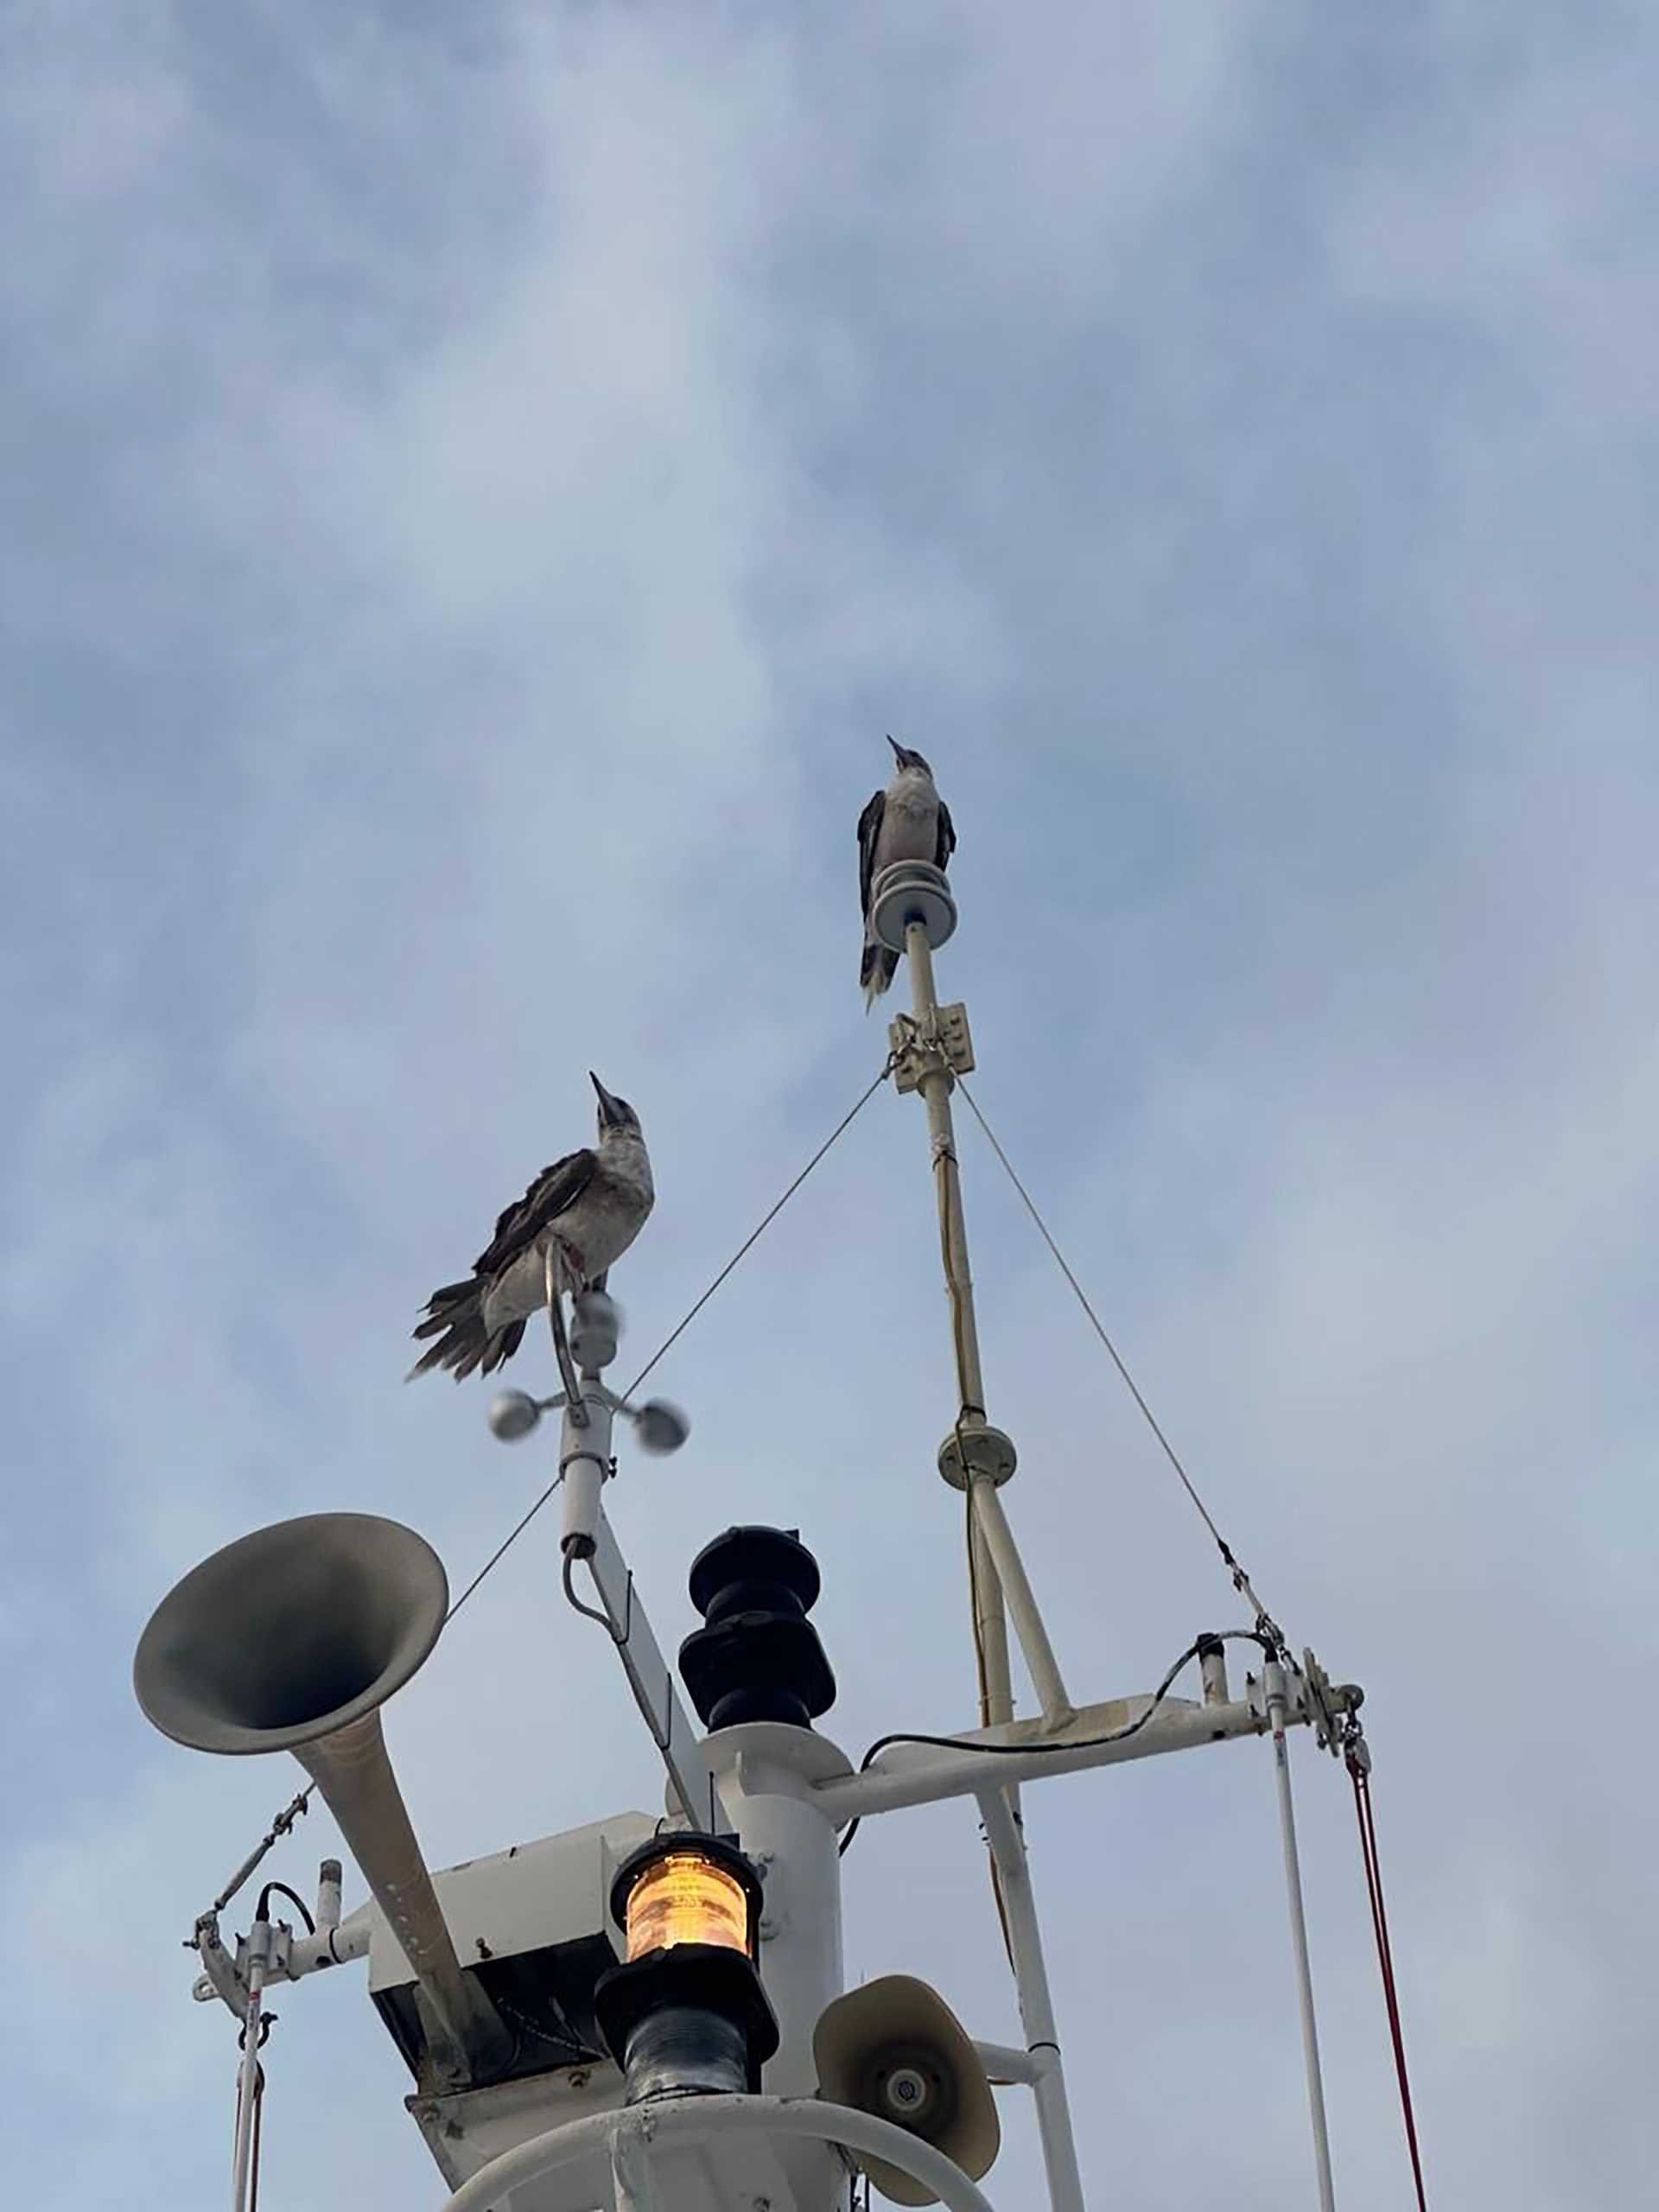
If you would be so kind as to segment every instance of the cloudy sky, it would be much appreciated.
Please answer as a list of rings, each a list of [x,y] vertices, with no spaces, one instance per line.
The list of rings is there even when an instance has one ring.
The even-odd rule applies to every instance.
[[[149,1610],[198,1556],[264,1521],[338,1506],[409,1519],[464,1581],[547,1477],[545,1446],[493,1444],[478,1385],[401,1384],[416,1306],[476,1250],[499,1205],[588,1126],[590,1064],[642,1106],[659,1170],[658,1215],[616,1283],[642,1360],[879,1066],[886,1040],[859,999],[852,824],[897,731],[933,758],[959,823],[962,925],[940,978],[972,1011],[982,1100],[1291,1637],[1369,1686],[1377,1806],[1432,2202],[1525,2212],[1649,2203],[1656,2158],[1651,1764],[1627,1711],[1651,1650],[1659,782],[1654,721],[1656,18],[1642,5],[912,4],[470,7],[16,0],[0,16],[0,442],[7,1114],[0,1351],[11,1440],[3,1586],[8,2198],[44,2209],[225,2202],[235,2034],[190,1998],[181,1934],[292,1786],[281,1764],[193,1758],[144,1726],[127,1675]],[[798,1525],[822,1559],[839,1741],[972,1720],[959,1510],[931,1465],[952,1402],[920,1109],[883,1091],[660,1371],[696,1427],[678,1459],[626,1463],[611,1508],[665,1643],[690,1628],[686,1562],[734,1519]],[[1268,1752],[1255,1744],[1045,1784],[1027,1802],[1091,2202],[1272,2212],[1313,2202]],[[1212,1550],[973,1130],[963,1141],[992,1411],[1023,1447],[1009,1502],[1073,1689],[1101,1697],[1148,1688],[1195,1630],[1240,1618]],[[557,1597],[552,1529],[537,1528],[467,1611],[388,1724],[415,1818],[437,1864],[659,1800],[660,1779],[608,1651]],[[334,2212],[439,2204],[392,2049],[346,1977],[286,1993],[270,2056],[266,2201]],[[1346,1779],[1302,1740],[1295,1757],[1339,2202],[1395,2212],[1409,2189]],[[1017,2033],[973,1821],[950,1808],[868,1826],[848,1861],[849,1969],[925,1973],[982,2035]],[[1034,2139],[1012,2101],[997,2204],[1037,2202]],[[272,1866],[304,1891],[333,1833],[320,1812]]]

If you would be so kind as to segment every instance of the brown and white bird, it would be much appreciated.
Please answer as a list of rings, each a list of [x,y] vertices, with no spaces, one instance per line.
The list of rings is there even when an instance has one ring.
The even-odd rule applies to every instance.
[[[556,1289],[573,1295],[597,1283],[633,1242],[652,1211],[655,1195],[650,1162],[638,1116],[628,1103],[610,1094],[590,1071],[598,1101],[598,1147],[579,1150],[543,1169],[520,1199],[500,1212],[492,1242],[474,1263],[472,1278],[435,1290],[413,1333],[417,1340],[437,1338],[405,1378],[440,1368],[450,1370],[458,1381],[476,1369],[489,1375],[518,1349],[529,1319],[548,1306],[548,1257],[552,1258]]]
[[[899,861],[924,861],[943,870],[957,844],[949,810],[938,793],[929,764],[920,753],[900,746],[888,734],[896,760],[895,772],[886,791],[874,793],[860,815],[858,828],[861,904],[866,924],[861,974],[868,1007],[890,987],[899,957],[874,938],[870,917],[872,886],[883,869]]]

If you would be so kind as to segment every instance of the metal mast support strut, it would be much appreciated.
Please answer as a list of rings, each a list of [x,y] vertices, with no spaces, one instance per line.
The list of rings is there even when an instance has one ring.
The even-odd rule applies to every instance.
[[[981,1792],[978,1800],[986,1835],[995,1864],[1027,2053],[1034,2066],[1033,2086],[1052,2212],[1085,2212],[1082,2180],[1071,2121],[1060,2051],[1022,1828],[1007,1789],[1000,1787]]]
[[[263,1993],[270,1955],[270,1927],[268,1918],[257,1916],[251,1928],[247,1945],[247,1998],[239,2069],[233,2154],[232,2212],[245,2212],[251,2199],[251,2154],[259,2083],[258,2050],[261,2039]]]
[[[907,956],[913,1011],[895,1020],[891,1033],[897,1089],[919,1091],[925,1109],[938,1201],[942,1260],[951,1315],[959,1410],[938,1456],[940,1475],[967,1495],[974,1621],[983,1726],[1000,1730],[1014,1719],[1007,1623],[1011,1617],[1042,1713],[1044,1732],[1063,1730],[1076,1715],[998,1491],[1018,1465],[1013,1440],[988,1421],[950,1097],[956,1077],[974,1065],[965,1007],[938,1004],[931,955],[955,931],[957,908],[944,873],[921,862],[903,862],[884,871],[873,887],[870,923],[880,941]],[[1000,1779],[978,1795],[1033,2070],[1031,2076],[1053,2212],[1084,2212],[1082,2186],[1015,1784]]]
[[[943,872],[921,862],[901,862],[884,871],[873,887],[871,924],[880,941],[906,954],[912,989],[912,1014],[897,1017],[891,1030],[897,1089],[919,1091],[925,1109],[938,1201],[942,1259],[951,1315],[959,1410],[938,1456],[943,1478],[968,1493],[986,1726],[1005,1725],[1014,1717],[1006,1620],[1010,1614],[1047,1724],[1056,1729],[1067,1724],[1073,1708],[997,1491],[1015,1471],[1017,1454],[1012,1439],[988,1421],[950,1097],[956,1077],[975,1065],[964,1006],[938,1004],[931,953],[954,932],[957,909]]]
[[[1285,1864],[1288,1909],[1296,1968],[1311,2120],[1321,2212],[1334,2212],[1333,2183],[1313,1999],[1286,1735],[1287,1687],[1283,1664],[1270,1656],[1264,1670],[1267,1703],[1274,1750]]]

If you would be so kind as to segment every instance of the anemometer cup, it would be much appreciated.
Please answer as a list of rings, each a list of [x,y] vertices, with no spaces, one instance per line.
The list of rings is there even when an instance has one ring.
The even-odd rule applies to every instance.
[[[540,1421],[543,1411],[540,1402],[522,1389],[508,1389],[498,1393],[491,1402],[487,1413],[488,1425],[496,1440],[505,1442],[518,1441],[532,1432]]]
[[[635,1437],[641,1450],[653,1456],[666,1456],[678,1450],[689,1437],[690,1421],[681,1409],[667,1400],[651,1399],[632,1412]]]

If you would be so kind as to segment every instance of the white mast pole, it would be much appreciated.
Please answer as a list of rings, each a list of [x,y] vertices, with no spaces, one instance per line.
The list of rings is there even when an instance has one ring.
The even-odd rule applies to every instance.
[[[1334,2212],[1334,2192],[1311,1974],[1286,1736],[1287,1688],[1283,1667],[1277,1656],[1269,1656],[1264,1670],[1266,1695],[1273,1741],[1285,1864],[1288,1908],[1295,1961],[1309,2103],[1321,2212]]]
[[[1083,2184],[1071,2123],[1057,2023],[1052,2000],[1022,1826],[1007,1788],[982,1791],[977,1800],[997,1873],[1027,2054],[1033,2065],[1033,2089],[1052,2212],[1085,2212]]]
[[[232,2212],[245,2212],[249,2200],[252,2137],[258,2088],[260,2025],[262,2021],[262,2000],[269,1956],[270,1929],[268,1918],[257,1916],[250,1929],[247,1945],[246,1998],[233,2156]]]
[[[1007,1623],[1011,1613],[1048,1732],[1062,1729],[1075,1713],[998,1491],[1017,1465],[1013,1440],[988,1422],[950,1098],[956,1071],[973,1065],[964,1008],[939,1007],[931,954],[954,930],[956,908],[942,871],[903,862],[876,880],[871,918],[878,935],[895,948],[900,936],[910,969],[913,1013],[893,1027],[899,1088],[919,1090],[926,1112],[938,1198],[942,1260],[951,1313],[959,1410],[940,1451],[940,1474],[967,1493],[972,1590],[984,1726],[999,1729],[1013,1723],[1014,1706]],[[1032,2080],[1052,2212],[1084,2212],[1082,2184],[1015,1783],[999,1781],[978,1794],[1020,2010],[1033,2065]]]
[[[918,1084],[925,1109],[937,1185],[942,1256],[951,1310],[961,1427],[984,1425],[986,1410],[950,1099],[952,1076],[947,1059],[937,1050],[929,1053]],[[1014,1705],[1002,1580],[988,1548],[978,1511],[971,1513],[969,1529],[976,1639],[980,1659],[982,1726],[995,1726],[1013,1720]],[[927,925],[922,920],[908,920],[905,933],[915,1024],[922,1039],[936,1039],[939,1013]],[[971,1500],[977,1479],[964,1467]]]

